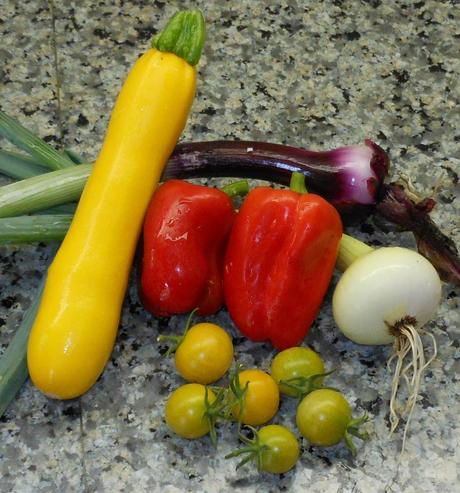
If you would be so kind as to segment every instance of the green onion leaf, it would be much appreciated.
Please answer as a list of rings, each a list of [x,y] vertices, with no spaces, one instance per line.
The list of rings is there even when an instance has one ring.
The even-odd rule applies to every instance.
[[[32,303],[24,315],[22,322],[5,351],[0,358],[0,417],[1,417],[18,392],[28,377],[27,358],[27,347],[29,334],[37,313],[45,280],[43,279],[40,287]]]
[[[65,149],[64,152],[73,162],[75,164],[82,164],[87,162],[88,161],[84,159],[84,157],[70,149]]]
[[[63,239],[69,227],[72,220],[73,215],[40,215],[38,216],[24,216],[0,218],[0,244],[8,243],[41,242],[54,241]]]
[[[6,185],[0,188],[0,217],[5,217],[23,215],[52,207],[58,205],[78,200],[83,190],[86,181],[90,174],[93,166],[85,163],[68,169],[54,171]]]
[[[0,110],[0,135],[6,138],[12,143],[32,156],[37,159],[40,164],[47,167],[55,170],[73,166],[75,163],[66,155],[59,152],[44,141],[36,136],[16,121],[16,120]]]
[[[14,179],[20,180],[45,173],[49,170],[38,163],[36,159],[35,159],[26,155],[0,150],[0,173]]]

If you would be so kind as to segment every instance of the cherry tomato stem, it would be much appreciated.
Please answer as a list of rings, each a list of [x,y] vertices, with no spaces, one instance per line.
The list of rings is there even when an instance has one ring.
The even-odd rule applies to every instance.
[[[217,443],[216,423],[226,418],[226,388],[221,388],[215,392],[206,386],[195,383],[190,383],[177,388],[170,396],[167,401],[165,411],[165,416],[166,422],[170,429],[183,438],[192,439],[199,438],[209,433],[212,442],[216,447]]]
[[[357,418],[353,418],[349,423],[345,431],[344,437],[344,441],[347,447],[351,452],[354,457],[356,454],[356,447],[353,441],[352,437],[355,437],[363,441],[367,441],[369,438],[368,432],[360,430],[360,426],[368,421],[368,417],[366,413],[361,416]]]
[[[195,439],[204,436],[210,432],[211,423],[208,417],[209,408],[216,398],[215,394],[211,391],[206,389],[203,385],[197,384],[186,384],[176,389],[169,397],[166,403],[165,410],[165,417],[168,427],[178,435],[184,438],[191,439]]]
[[[262,427],[259,431],[250,426],[246,427],[252,431],[253,438],[251,439],[240,433],[239,438],[246,446],[236,450],[226,456],[226,459],[235,457],[244,456],[242,460],[236,465],[237,469],[250,461],[255,461],[259,470],[272,473],[278,474],[286,472],[292,468],[297,461],[300,454],[300,447],[297,439],[290,430],[283,426],[279,425],[270,425]]]
[[[278,353],[272,361],[270,373],[279,386],[281,393],[293,397],[302,397],[316,389],[322,388],[323,378],[333,372],[326,372],[323,361],[319,355],[309,347],[298,346],[289,348]]]
[[[209,423],[210,431],[210,437],[213,444],[216,448],[218,442],[216,430],[216,423],[220,420],[226,420],[226,414],[225,389],[221,389],[215,394],[210,390],[208,390],[208,387],[205,387],[206,390],[205,395],[205,409],[206,407],[205,415]],[[209,398],[210,395],[215,396],[215,398]]]
[[[191,326],[192,321],[195,314],[198,310],[198,308],[191,311],[188,317],[184,331],[182,335],[160,335],[156,338],[158,342],[166,342],[166,343],[170,342],[172,343],[165,354],[165,357],[167,357],[174,353],[178,348],[184,339]]]
[[[230,394],[233,399],[233,403],[232,407],[233,415],[240,423],[253,426],[265,424],[273,418],[277,411],[279,406],[279,391],[278,386],[272,377],[264,371],[257,369],[249,369],[241,371],[241,366],[237,366],[236,370],[231,377],[229,386]]]
[[[335,372],[335,369],[327,372],[315,374],[311,375],[307,377],[295,377],[285,380],[280,380],[279,383],[280,386],[287,387],[291,392],[289,395],[302,399],[304,397],[315,390],[318,390],[324,388],[332,390],[337,390],[331,387],[327,387],[322,384],[324,378],[330,375]]]

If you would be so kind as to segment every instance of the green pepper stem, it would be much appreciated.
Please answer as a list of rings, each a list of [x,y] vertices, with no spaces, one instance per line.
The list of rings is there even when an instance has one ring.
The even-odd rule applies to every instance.
[[[220,188],[220,190],[227,194],[232,198],[238,196],[246,195],[249,191],[249,185],[247,180],[240,180],[238,181],[232,182]]]
[[[196,65],[200,58],[204,44],[206,34],[205,21],[202,13],[198,10],[184,10],[176,13],[168,22],[165,28],[152,39],[152,47],[160,51],[173,53],[186,61],[192,66]]]
[[[291,176],[290,183],[290,189],[295,192],[302,194],[308,193],[308,191],[305,184],[305,176],[301,173],[297,172],[293,172]]]

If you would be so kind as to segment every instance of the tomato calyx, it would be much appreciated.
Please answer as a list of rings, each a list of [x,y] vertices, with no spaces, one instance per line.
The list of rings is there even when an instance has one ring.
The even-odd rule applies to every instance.
[[[187,333],[191,327],[193,317],[198,310],[198,308],[196,308],[189,314],[184,331],[182,335],[161,335],[157,337],[157,342],[171,343],[170,347],[169,347],[164,356],[167,357],[176,352],[178,348],[184,339]]]
[[[363,441],[369,440],[369,433],[365,431],[360,431],[360,426],[368,421],[368,416],[365,412],[363,415],[357,418],[351,419],[346,428],[344,435],[344,441],[347,447],[351,452],[354,457],[356,454],[356,447],[354,443],[352,438],[355,437]]]
[[[208,419],[214,419],[214,423],[218,420],[229,421],[235,421],[235,414],[241,416],[243,412],[245,402],[244,399],[249,383],[248,381],[243,388],[238,377],[243,366],[241,364],[237,364],[235,369],[230,375],[228,387],[213,386],[209,386],[209,389],[215,393],[216,397],[215,401],[210,405],[210,409],[207,412]],[[237,419],[240,430],[241,424],[241,420]],[[234,412],[236,408],[237,413]],[[211,438],[213,436],[211,432]]]
[[[208,387],[205,385],[205,398],[204,402],[205,406],[204,418],[208,421],[210,432],[209,430],[211,441],[216,448],[218,442],[216,429],[216,425],[219,420],[227,420],[227,415],[226,392],[226,388],[219,388],[215,394],[215,399],[210,403],[209,396]]]
[[[244,398],[248,388],[249,384],[247,381],[243,388],[239,379],[239,375],[243,367],[241,364],[237,364],[235,369],[230,376],[228,389],[229,391],[227,398],[227,402],[229,414],[231,417],[232,411],[237,410],[236,414],[238,416],[237,420],[241,425],[241,418],[244,412],[245,402]]]
[[[248,424],[244,426],[249,429],[252,434],[253,438],[249,438],[240,432],[238,436],[240,440],[247,445],[228,454],[223,458],[228,459],[241,456],[245,457],[237,464],[236,469],[238,469],[250,461],[256,461],[258,469],[261,470],[262,458],[262,453],[270,448],[266,445],[260,443],[259,435],[256,429]]]
[[[301,376],[279,381],[279,384],[289,388],[295,393],[294,397],[301,399],[307,395],[315,390],[324,389],[336,390],[335,388],[321,385],[324,377],[328,376],[335,372],[335,369],[334,369],[327,372],[315,374],[305,377]]]

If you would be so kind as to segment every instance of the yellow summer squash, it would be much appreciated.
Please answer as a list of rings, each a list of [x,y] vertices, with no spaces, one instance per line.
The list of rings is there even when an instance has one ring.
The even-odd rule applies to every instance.
[[[129,275],[145,212],[166,163],[184,127],[195,95],[196,77],[195,65],[199,60],[205,36],[204,20],[200,11],[180,11],[171,18],[165,29],[152,40],[152,47],[138,59],[128,76],[116,101],[102,149],[86,185],[70,228],[48,272],[42,300],[31,333],[28,346],[28,368],[33,384],[48,396],[63,399],[74,398],[84,393],[94,384],[106,365],[114,346]]]

